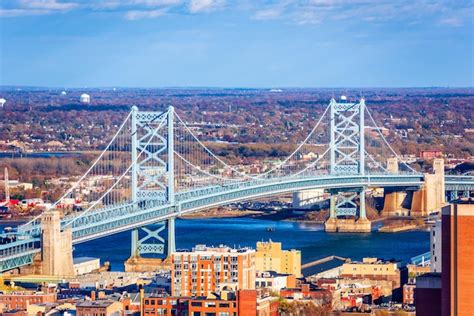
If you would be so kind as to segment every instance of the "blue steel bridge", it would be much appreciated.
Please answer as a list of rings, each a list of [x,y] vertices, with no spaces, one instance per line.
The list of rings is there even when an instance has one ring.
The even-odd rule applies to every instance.
[[[52,209],[62,209],[69,199],[80,199],[84,206],[81,210],[67,212],[60,220],[61,231],[71,230],[73,245],[124,231],[132,231],[132,254],[169,254],[175,250],[174,219],[181,215],[235,202],[314,189],[324,189],[331,193],[330,218],[344,217],[365,219],[365,192],[371,188],[385,188],[391,190],[418,190],[425,184],[425,175],[417,172],[401,159],[390,145],[362,99],[357,102],[337,102],[333,98],[305,138],[288,157],[275,161],[269,161],[259,166],[259,173],[251,173],[243,165],[233,165],[211,151],[199,137],[200,130],[189,126],[171,106],[164,112],[140,111],[134,106],[107,146],[94,162],[86,173],[77,180],[60,199],[53,204]],[[31,264],[44,248],[42,242],[42,216],[38,216],[29,222],[1,234],[0,255],[0,271],[3,272]],[[446,176],[444,180],[445,199],[450,200],[463,196],[468,197],[474,189],[474,176]],[[145,227],[150,224],[159,224],[155,231]],[[167,227],[167,236],[160,235]]]

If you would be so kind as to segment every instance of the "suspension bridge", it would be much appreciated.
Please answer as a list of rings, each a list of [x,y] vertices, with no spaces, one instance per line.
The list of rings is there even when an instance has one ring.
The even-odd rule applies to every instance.
[[[365,103],[364,99],[354,102],[332,99],[307,135],[286,158],[260,163],[258,172],[250,172],[248,166],[233,163],[214,152],[199,137],[199,130],[187,123],[172,106],[162,112],[142,111],[134,106],[106,147],[86,172],[43,214],[9,232],[3,232],[0,237],[0,272],[20,268],[30,272],[48,275],[71,275],[73,245],[124,231],[132,231],[132,257],[144,254],[167,255],[175,250],[175,238],[174,219],[182,215],[235,202],[260,198],[265,196],[294,193],[319,188],[330,192],[330,209],[326,231],[368,232],[372,228],[366,215],[365,194],[370,188],[383,188],[386,192],[384,212],[395,212],[408,191],[412,192],[411,207],[413,212],[425,215],[436,210],[448,200],[457,198],[461,194],[467,198],[474,189],[474,176],[445,176],[443,160],[435,160],[434,174],[421,174],[404,162],[390,145]],[[83,208],[72,210],[64,207],[68,199],[80,200]],[[145,226],[158,223],[154,230]]]

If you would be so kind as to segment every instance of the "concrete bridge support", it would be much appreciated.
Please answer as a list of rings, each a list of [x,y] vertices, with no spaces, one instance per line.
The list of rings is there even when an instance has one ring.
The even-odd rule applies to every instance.
[[[155,271],[161,269],[167,270],[170,269],[170,263],[168,259],[175,250],[175,218],[170,218],[165,221],[160,222],[155,230],[145,227],[138,229],[134,229],[132,232],[131,245],[131,256],[125,263],[125,272],[142,272]],[[151,257],[142,257],[141,254],[162,255],[167,255],[163,258]],[[165,239],[160,235],[165,229],[167,227],[167,235],[166,248],[165,245]],[[139,230],[145,232],[144,236],[140,238]]]
[[[365,188],[361,188],[358,192],[337,192],[333,191],[331,192],[329,218],[325,224],[325,230],[328,232],[371,232],[371,223],[367,218],[366,214],[365,193]],[[357,205],[355,200],[359,195],[359,205]],[[338,218],[342,216],[345,218]]]
[[[382,212],[383,215],[388,216],[410,216],[410,211],[412,196],[411,192],[401,191],[390,191],[386,189],[384,193],[384,206]]]
[[[384,189],[384,206],[382,212],[383,215],[388,216],[408,216],[411,205],[411,194],[405,191],[396,190],[390,190]],[[397,158],[389,158],[387,161],[387,171],[393,174],[399,174],[399,166]]]
[[[433,166],[434,174],[424,174],[424,183],[420,190],[414,192],[411,207],[411,215],[415,217],[424,217],[440,209],[440,208],[446,204],[444,172],[444,159],[434,159]]]
[[[75,274],[72,251],[72,230],[69,228],[61,232],[61,221],[59,211],[55,210],[43,212],[41,220],[42,232],[41,248],[42,246],[41,259],[41,274],[53,276],[62,276],[67,277],[76,275]]]

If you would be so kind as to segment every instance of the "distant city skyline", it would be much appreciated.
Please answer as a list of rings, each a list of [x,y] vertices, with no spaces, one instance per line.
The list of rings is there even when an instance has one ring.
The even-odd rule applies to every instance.
[[[472,1],[384,0],[317,0],[307,1],[285,0],[278,1],[172,0],[116,0],[94,1],[70,0],[8,0],[0,2],[0,85],[55,87],[349,87],[422,87],[434,86],[469,87],[474,86],[473,18],[474,6]]]

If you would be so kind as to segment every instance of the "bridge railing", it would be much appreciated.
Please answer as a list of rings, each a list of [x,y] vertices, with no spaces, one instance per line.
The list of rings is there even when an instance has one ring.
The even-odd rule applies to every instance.
[[[40,238],[28,238],[26,239],[21,239],[6,243],[0,245],[0,258],[5,258],[23,254],[28,251],[31,250],[39,249],[40,245]]]

